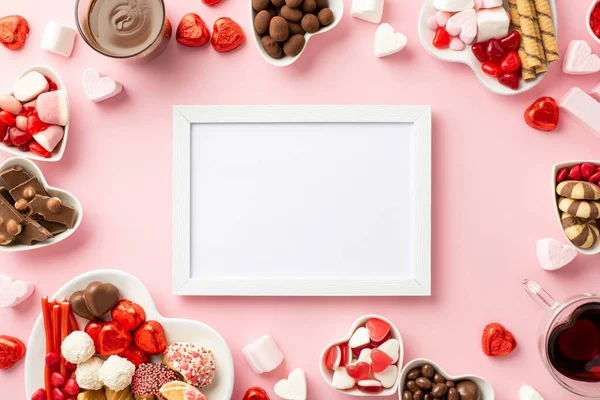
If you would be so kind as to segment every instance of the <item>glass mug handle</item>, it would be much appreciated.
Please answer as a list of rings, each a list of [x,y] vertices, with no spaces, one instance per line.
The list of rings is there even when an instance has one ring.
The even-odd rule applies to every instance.
[[[551,312],[555,310],[559,305],[557,301],[537,283],[531,280],[525,279],[522,283],[526,291],[529,295],[543,310],[547,312]]]

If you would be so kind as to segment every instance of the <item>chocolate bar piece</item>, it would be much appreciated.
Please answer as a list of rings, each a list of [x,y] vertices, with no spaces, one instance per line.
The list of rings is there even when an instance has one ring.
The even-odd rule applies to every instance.
[[[2,186],[0,186],[0,195],[12,204],[13,200],[12,197],[11,197],[8,189]]]
[[[4,197],[0,196],[0,245],[7,245],[13,242],[16,236],[22,232],[24,222],[24,218]]]
[[[29,218],[26,218],[26,222],[23,228],[21,234],[15,237],[14,243],[26,245],[32,245],[39,242],[42,242],[55,236],[49,231],[39,223]]]
[[[65,225],[70,229],[73,228],[76,212],[74,208],[64,205],[59,198],[40,195],[36,195],[28,204],[30,210],[28,216],[35,219],[41,218],[47,221],[59,223]]]
[[[60,223],[49,221],[43,220],[39,220],[35,222],[39,223],[39,224],[53,235],[57,235],[66,231],[69,228],[65,225]]]
[[[33,200],[36,195],[48,196],[48,194],[36,177],[33,177],[15,187],[10,190],[10,193],[15,202],[23,199],[27,201]]]
[[[9,190],[17,186],[30,179],[31,177],[24,169],[22,166],[16,166],[0,172],[0,177],[6,185]]]

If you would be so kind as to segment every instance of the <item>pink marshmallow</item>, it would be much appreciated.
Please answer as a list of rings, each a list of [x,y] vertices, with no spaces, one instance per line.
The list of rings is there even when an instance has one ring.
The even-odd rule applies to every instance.
[[[50,152],[52,152],[54,149],[62,139],[64,135],[64,127],[56,125],[50,125],[47,129],[42,131],[35,135],[33,135],[33,139],[37,141],[43,148]]]
[[[278,367],[283,362],[284,356],[274,340],[270,335],[266,334],[254,342],[248,345],[241,350],[250,366],[256,373],[260,374],[271,371]]]
[[[0,110],[3,110],[15,115],[19,114],[22,110],[22,104],[13,96],[9,94],[0,94]]]
[[[65,126],[68,123],[69,115],[67,95],[65,91],[61,90],[43,93],[37,98],[37,110],[39,118],[44,122],[49,124]]]
[[[449,47],[451,49],[455,51],[461,51],[465,49],[465,44],[461,39],[457,37],[453,37],[450,42]]]
[[[428,18],[427,23],[428,28],[433,31],[437,30],[438,26],[439,27],[436,16],[433,15]]]
[[[437,24],[441,27],[445,27],[448,21],[453,14],[454,13],[443,11],[437,11],[436,16]]]

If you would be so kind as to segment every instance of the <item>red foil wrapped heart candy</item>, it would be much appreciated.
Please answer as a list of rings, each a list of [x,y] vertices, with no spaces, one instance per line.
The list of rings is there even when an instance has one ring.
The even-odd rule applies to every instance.
[[[115,321],[105,322],[98,335],[98,345],[97,352],[103,356],[118,355],[124,352],[132,343],[132,338],[129,332],[128,332]]]
[[[21,49],[24,45],[30,30],[28,23],[23,17],[16,15],[12,15],[6,17],[0,18],[0,42],[7,48],[11,50],[16,50]]]
[[[482,348],[484,353],[489,356],[504,356],[509,354],[517,347],[517,343],[512,333],[504,328],[501,324],[495,323],[489,323],[484,329],[482,337]]]
[[[0,370],[7,369],[11,367],[20,360],[22,359],[25,354],[26,350],[24,343],[20,340],[16,338],[9,336],[0,336]]]
[[[269,400],[269,398],[267,394],[262,388],[257,387],[253,387],[249,389],[248,389],[244,396],[242,400]]]
[[[181,20],[177,28],[176,35],[176,39],[179,44],[189,47],[200,47],[206,45],[210,38],[210,32],[201,17],[194,13],[188,13]]]
[[[208,6],[212,6],[221,2],[221,0],[202,0],[203,3]]]
[[[137,367],[142,364],[149,362],[149,356],[139,349],[133,345],[120,354],[120,356],[128,360],[132,363]]]
[[[220,18],[215,21],[212,35],[211,42],[216,51],[221,52],[229,52],[238,48],[245,40],[245,35],[243,30],[236,22],[229,18]]]
[[[99,337],[100,332],[102,328],[105,323],[104,321],[91,321],[85,326],[84,331],[86,333],[91,337],[94,342],[95,347],[98,352],[99,347],[100,348],[98,339]]]
[[[552,131],[558,126],[559,120],[559,108],[557,103],[552,97],[541,97],[532,104],[525,112],[524,117],[527,124],[535,129],[543,131]]]
[[[140,305],[125,299],[118,302],[112,310],[112,320],[118,322],[122,327],[128,331],[134,331],[145,321],[146,317],[145,311]]]
[[[151,320],[146,322],[135,332],[134,339],[135,346],[136,346],[145,353],[151,355],[156,355],[164,352],[167,346],[167,343],[163,327],[159,322]]]

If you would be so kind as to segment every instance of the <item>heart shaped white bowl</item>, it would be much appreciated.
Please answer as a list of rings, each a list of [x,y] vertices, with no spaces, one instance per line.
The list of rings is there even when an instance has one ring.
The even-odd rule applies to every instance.
[[[402,336],[394,324],[386,318],[375,314],[368,314],[360,317],[353,323],[348,333],[344,338],[336,340],[327,345],[322,352],[319,360],[321,374],[323,378],[332,388],[341,393],[353,396],[367,396],[371,397],[388,396],[392,395],[397,391],[400,380],[400,373],[402,366],[404,353]],[[326,358],[328,351],[332,346],[347,342],[349,341],[355,331],[360,327],[365,326],[366,322],[373,318],[379,319],[388,323],[391,327],[391,338],[398,340],[400,344],[400,355],[397,363],[398,369],[398,376],[394,385],[390,388],[386,389],[384,388],[382,392],[375,394],[371,394],[362,392],[355,387],[353,389],[345,390],[341,390],[334,387],[332,383],[333,375],[333,371],[326,366]]]
[[[490,76],[484,73],[481,68],[482,63],[476,59],[471,50],[471,46],[467,45],[463,51],[456,51],[449,49],[438,49],[434,47],[432,43],[435,32],[429,29],[427,21],[430,16],[436,15],[437,11],[433,5],[433,0],[426,0],[420,14],[418,27],[419,37],[423,47],[433,56],[438,59],[449,62],[462,63],[470,66],[480,83],[489,90],[500,95],[516,95],[532,89],[540,83],[546,74],[539,75],[536,79],[529,81],[521,80],[519,90],[514,90],[499,83],[496,78]],[[557,14],[555,0],[549,0],[550,7],[552,12],[556,35],[558,34]],[[508,0],[504,0],[505,7],[508,11]]]
[[[250,25],[252,28],[252,32],[255,44],[259,52],[268,63],[274,66],[281,67],[288,66],[294,63],[303,53],[307,48],[310,38],[317,35],[328,32],[332,29],[341,21],[344,10],[344,5],[343,0],[329,0],[329,7],[332,11],[334,16],[333,22],[328,26],[320,29],[314,33],[305,33],[305,43],[304,47],[299,54],[294,57],[292,57],[285,55],[278,59],[274,59],[267,54],[262,45],[261,37],[254,28],[254,20],[257,13],[252,6],[252,2],[248,0],[250,12]]]
[[[555,211],[555,215],[561,231],[568,243],[572,244],[570,240],[566,235],[562,227],[561,219],[561,215],[562,211],[558,207],[557,201],[556,186],[556,178],[560,170],[564,168],[570,168],[576,165],[588,162],[596,165],[600,165],[600,161],[588,160],[584,160],[582,161],[570,161],[559,163],[554,165],[552,171],[552,198],[553,204]],[[600,241],[588,249],[584,249],[574,245],[573,246],[576,250],[582,254],[587,255],[594,255],[600,253]]]
[[[476,383],[480,391],[480,396],[478,400],[494,400],[494,391],[491,385],[484,378],[474,375],[464,374],[466,375],[457,375],[455,376],[448,373],[436,363],[430,360],[424,358],[420,358],[408,362],[400,374],[400,384],[398,392],[400,400],[402,400],[402,393],[405,387],[407,380],[407,376],[410,371],[415,368],[418,368],[425,364],[429,364],[433,366],[435,370],[447,379],[457,382],[464,380],[470,380]]]
[[[128,299],[138,304],[144,308],[148,320],[155,320],[161,323],[164,327],[168,343],[183,342],[190,342],[212,349],[217,369],[214,383],[201,390],[209,399],[220,400],[230,400],[232,395],[234,382],[234,369],[232,356],[228,345],[218,332],[206,324],[190,320],[166,318],[160,315],[149,292],[142,282],[132,275],[121,271],[113,270],[97,270],[80,275],[66,284],[56,292],[52,299],[69,298],[72,293],[78,290],[83,290],[90,282],[97,281],[114,284],[119,290],[122,298]],[[26,395],[28,399],[38,389],[44,387],[44,378],[45,336],[42,316],[40,315],[35,323],[29,340],[25,363],[25,375]],[[84,327],[87,321],[77,317],[80,329]],[[154,362],[160,362],[160,357],[155,357]]]
[[[65,151],[68,138],[69,128],[70,122],[64,128],[64,135],[62,139],[53,151],[52,153],[52,157],[46,158],[39,156],[31,152],[24,152],[15,147],[9,147],[0,141],[0,149],[15,155],[39,161],[52,162],[56,162],[62,159]],[[56,83],[58,89],[66,92],[66,88],[62,80],[56,71],[46,66],[40,65],[35,65],[28,68],[22,72],[19,78],[32,71],[36,71],[46,76]],[[69,107],[68,96],[67,92],[67,107]]]
[[[83,215],[83,211],[81,203],[74,195],[67,191],[62,189],[53,187],[48,184],[43,174],[36,164],[27,158],[19,157],[13,157],[0,164],[0,171],[16,166],[22,166],[29,175],[36,177],[51,197],[56,197],[62,200],[65,205],[72,207],[76,210],[75,220],[73,228],[66,231],[54,237],[43,242],[32,245],[13,244],[6,246],[0,246],[0,252],[18,252],[38,249],[56,244],[66,239],[75,233],[81,223]]]
[[[594,33],[590,25],[590,22],[592,14],[599,0],[593,0],[587,13],[586,18],[586,25],[588,32],[593,39],[596,43],[600,44],[600,38],[597,37]]]

